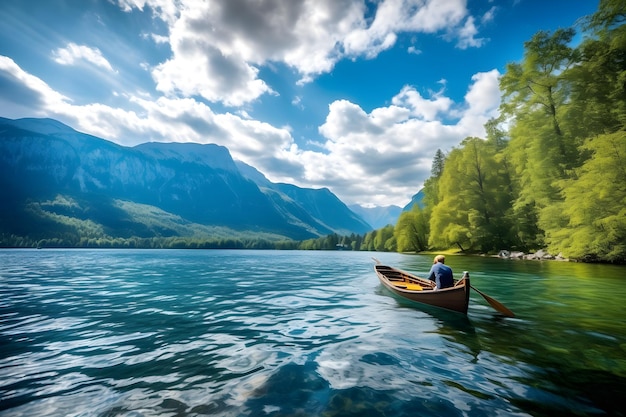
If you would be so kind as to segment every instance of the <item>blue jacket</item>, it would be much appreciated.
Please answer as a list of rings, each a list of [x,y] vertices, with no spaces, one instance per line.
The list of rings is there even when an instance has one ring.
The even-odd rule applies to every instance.
[[[433,281],[435,281],[438,289],[452,287],[454,284],[452,269],[446,265],[441,263],[435,263],[431,268],[428,278]]]

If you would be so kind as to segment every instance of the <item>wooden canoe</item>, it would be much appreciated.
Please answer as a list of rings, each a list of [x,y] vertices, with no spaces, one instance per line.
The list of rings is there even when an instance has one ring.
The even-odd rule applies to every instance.
[[[469,275],[466,271],[460,280],[456,281],[453,287],[437,290],[433,290],[435,284],[431,281],[393,267],[388,266],[378,263],[373,267],[382,285],[394,294],[412,301],[424,304],[467,314],[469,301],[470,285]]]

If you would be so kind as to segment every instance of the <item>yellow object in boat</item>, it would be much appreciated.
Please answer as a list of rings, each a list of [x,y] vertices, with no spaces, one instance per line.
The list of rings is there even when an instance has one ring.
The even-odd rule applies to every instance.
[[[399,283],[394,283],[395,286],[404,289],[416,291],[420,291],[424,289],[423,288],[422,286],[418,284],[405,282],[397,282]]]

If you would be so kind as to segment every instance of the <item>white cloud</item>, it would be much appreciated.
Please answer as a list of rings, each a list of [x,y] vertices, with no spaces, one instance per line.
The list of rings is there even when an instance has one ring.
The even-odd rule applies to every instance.
[[[133,8],[137,8],[141,10],[142,10],[146,3],[146,0],[117,0],[118,4],[122,10],[126,12],[130,12]]]
[[[488,10],[482,17],[481,19],[481,23],[484,24],[491,22],[495,19],[495,17],[497,10],[497,8],[498,7],[494,6]]]
[[[471,77],[473,82],[465,96],[465,100],[467,106],[458,124],[467,134],[467,136],[473,136],[484,137],[484,125],[489,119],[497,117],[499,113],[500,98],[499,79],[500,73],[495,69],[488,72],[475,74]]]
[[[0,96],[0,106],[1,114],[5,117],[32,117],[33,115],[45,115],[48,109],[63,108],[67,106],[70,99],[55,91],[51,88],[42,80],[22,70],[11,58],[4,56],[0,56],[0,90],[4,92]]]
[[[230,106],[240,106],[257,98],[263,94],[273,92],[264,81],[257,78],[258,69],[249,65],[243,60],[236,56],[224,56],[221,51],[206,46],[201,46],[187,38],[178,43],[172,45],[176,52],[176,57],[157,66],[152,73],[157,84],[156,89],[168,95],[181,94],[186,97],[197,95],[213,102],[221,102]]]
[[[396,95],[392,100],[392,104],[401,105],[409,109],[410,109],[412,116],[428,121],[432,121],[436,120],[438,116],[447,112],[451,109],[453,102],[450,98],[443,96],[443,91],[434,94],[429,98],[425,98],[417,91],[413,87],[405,86],[398,95]]]
[[[302,103],[302,97],[300,96],[294,96],[294,97],[291,102],[291,104],[295,107],[300,108],[298,109],[304,110],[304,106]]]
[[[167,0],[108,0],[112,2],[117,2],[120,8],[125,12],[132,12],[133,9],[143,10],[148,7],[152,9],[154,16],[159,18],[162,20],[171,24],[176,20],[179,15],[179,7],[183,6],[183,4],[177,1]]]
[[[54,51],[52,55],[54,61],[62,65],[74,65],[81,61],[84,61],[105,69],[109,71],[114,72],[113,68],[109,62],[104,58],[101,52],[98,48],[93,48],[83,45],[78,45],[74,43],[70,43],[64,48],[59,48]]]
[[[441,30],[449,30],[457,25],[468,13],[465,0],[449,0],[445,1],[429,0],[385,0],[379,3],[374,20],[369,26],[360,28],[349,33],[344,42],[345,49],[348,55],[359,55],[364,54],[371,57],[392,46],[395,42],[397,35],[402,32],[423,33],[434,33]]]
[[[273,93],[272,88],[259,78],[259,67],[278,62],[283,63],[297,71],[301,77],[300,84],[312,81],[317,76],[331,71],[340,59],[363,56],[371,58],[392,47],[401,33],[432,34],[440,31],[459,38],[458,47],[480,46],[480,40],[475,38],[477,31],[466,5],[466,0],[383,0],[369,5],[375,8],[375,14],[369,17],[363,0],[237,0],[221,1],[181,0],[174,2],[163,0],[117,0],[123,10],[152,8],[154,14],[168,24],[172,57],[154,68],[153,77],[159,90],[168,95],[201,96],[212,102],[221,102],[231,106],[238,106],[255,100],[263,94]],[[412,47],[411,54],[420,52]],[[158,35],[153,35],[157,40],[162,41]]]
[[[422,52],[422,51],[413,46],[411,46],[407,48],[407,52],[410,54],[420,55]]]
[[[208,106],[192,98],[161,97],[156,100],[142,96],[126,96],[130,110],[99,104],[75,105],[66,97],[56,92],[40,79],[25,72],[9,58],[0,57],[0,88],[10,92],[11,103],[0,100],[0,113],[15,118],[37,115],[56,118],[79,130],[128,146],[150,141],[214,143],[227,147],[235,157],[257,168],[274,181],[284,181],[307,187],[328,187],[346,203],[387,205],[391,204],[404,205],[429,175],[433,156],[437,149],[448,150],[467,136],[484,137],[484,122],[496,116],[499,103],[498,74],[496,70],[474,75],[464,103],[454,103],[442,90],[425,97],[412,87],[406,86],[392,99],[389,106],[376,108],[368,113],[357,104],[342,99],[330,104],[326,122],[318,128],[325,139],[318,148],[301,149],[294,141],[289,128],[281,128],[250,118],[248,114],[216,113]],[[457,120],[444,124],[439,120]]]
[[[433,157],[437,149],[448,151],[466,137],[471,136],[485,137],[484,125],[491,117],[496,117],[500,98],[498,86],[498,70],[474,75],[464,103],[455,103],[440,91],[425,98],[412,87],[406,86],[392,100],[392,106],[375,109],[368,114],[359,106],[346,100],[336,101],[329,106],[329,113],[325,123],[320,128],[320,133],[328,139],[325,145],[328,155],[302,155],[312,161],[307,167],[306,178],[313,183],[323,178],[325,183],[348,201],[355,201],[362,204],[373,203],[380,205],[395,204],[403,205],[421,187],[423,180],[429,176]],[[456,117],[458,121],[445,125],[440,119]]]
[[[478,47],[482,46],[486,39],[480,38],[476,38],[478,31],[475,25],[475,21],[472,15],[467,17],[465,24],[458,32],[459,36],[459,40],[456,46],[461,49],[466,49],[470,47]]]
[[[167,15],[165,19],[171,20],[169,40],[173,52],[171,59],[155,68],[153,75],[159,90],[167,94],[199,95],[213,102],[222,102],[228,105],[237,106],[254,100],[263,94],[274,92],[263,80],[258,78],[258,67],[273,62],[283,62],[296,69],[305,76],[330,71],[337,59],[336,45],[354,25],[362,21],[363,6],[351,0],[297,1],[261,0],[232,0],[225,2],[203,2],[183,0],[178,15]],[[146,1],[156,7],[156,2]]]

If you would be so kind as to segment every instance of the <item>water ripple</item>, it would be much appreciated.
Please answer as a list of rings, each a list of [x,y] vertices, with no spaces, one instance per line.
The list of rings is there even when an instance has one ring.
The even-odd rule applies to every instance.
[[[485,303],[472,299],[469,318],[454,314],[428,311],[400,302],[381,289],[372,271],[370,253],[230,251],[41,251],[3,251],[0,261],[0,412],[1,416],[177,416],[217,414],[226,416],[255,415],[408,415],[525,416],[539,412],[593,414],[617,409],[577,388],[594,380],[609,380],[617,390],[626,386],[625,332],[602,314],[568,317],[571,302],[613,304],[597,294],[575,293],[570,298],[549,296],[529,304],[515,303],[520,318],[503,320]],[[507,286],[495,293],[509,305],[508,290],[531,297],[528,276],[539,277],[536,271],[508,271]],[[404,269],[428,269],[430,259],[389,254]],[[482,287],[489,277],[482,262],[482,271],[472,275],[473,283]],[[493,263],[494,274],[502,275],[502,263]],[[572,378],[562,379],[566,369],[572,369]],[[569,352],[585,345],[575,357]],[[536,285],[549,285],[537,278]],[[611,291],[624,291],[616,285]]]

